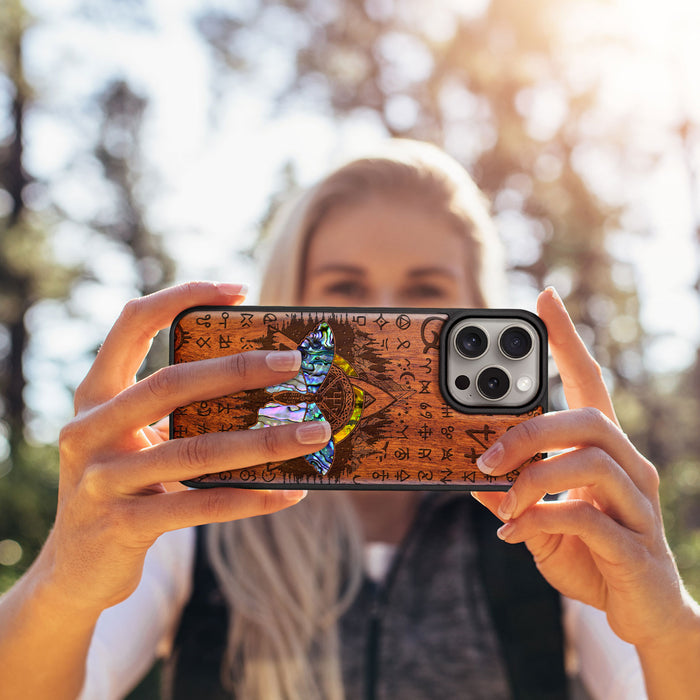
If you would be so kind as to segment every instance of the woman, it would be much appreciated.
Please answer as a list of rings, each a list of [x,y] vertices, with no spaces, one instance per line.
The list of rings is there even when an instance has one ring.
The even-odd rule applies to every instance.
[[[173,692],[215,676],[202,695],[213,698],[223,685],[241,697],[306,698],[375,697],[430,697],[453,694],[451,671],[460,682],[459,697],[508,697],[510,678],[539,637],[539,627],[526,632],[515,651],[497,631],[498,609],[486,613],[492,582],[471,568],[457,582],[466,592],[455,620],[439,596],[407,635],[397,634],[393,650],[381,646],[387,637],[370,637],[377,648],[357,646],[366,628],[357,613],[370,585],[361,572],[380,583],[400,567],[391,563],[427,512],[443,508],[413,492],[367,493],[314,493],[292,509],[304,493],[222,490],[183,491],[171,483],[207,472],[289,458],[315,451],[330,438],[323,423],[165,441],[153,424],[178,406],[246,388],[263,387],[296,375],[299,353],[247,353],[230,360],[169,367],[138,383],[132,381],[154,333],[188,305],[241,303],[241,287],[200,283],[164,291],[127,304],[76,394],[76,417],[61,434],[61,476],[56,524],[36,563],[0,603],[0,661],[15,673],[0,686],[0,697],[75,697],[83,684],[86,655],[93,639],[85,696],[121,695],[147,666],[157,645],[176,630],[176,657],[167,676],[174,679]],[[651,698],[693,698],[700,684],[696,661],[700,647],[700,613],[685,592],[664,538],[654,467],[638,454],[618,427],[599,369],[585,350],[556,294],[547,289],[540,297],[537,311],[546,323],[571,410],[539,417],[511,430],[481,457],[480,468],[493,475],[508,471],[538,451],[568,450],[524,470],[509,494],[481,493],[477,498],[505,522],[498,535],[508,543],[525,542],[544,577],[563,594],[603,609],[614,632],[637,648]],[[492,284],[500,279],[496,240],[477,190],[458,165],[433,148],[401,142],[382,157],[359,161],[336,172],[285,213],[266,277],[262,302],[325,305],[482,306],[494,303]],[[479,561],[481,531],[464,513],[473,510],[471,498],[447,497],[459,525],[450,541],[461,547],[457,561]],[[142,579],[145,553],[162,532],[210,522],[219,522],[197,540],[195,585],[186,608],[194,537],[191,530],[165,535],[152,550]],[[434,613],[446,638],[461,640],[432,664],[444,664],[436,678],[422,661],[425,648],[441,649],[442,639],[421,632],[435,629]],[[224,620],[224,635],[212,642],[211,627],[196,622]],[[571,489],[561,502],[540,503],[542,494]],[[121,683],[120,690],[98,689],[104,679]],[[466,639],[467,654],[462,651],[464,626],[479,632]],[[521,585],[501,576],[500,588]],[[398,613],[415,616],[408,603]],[[274,517],[249,517],[278,511]]]

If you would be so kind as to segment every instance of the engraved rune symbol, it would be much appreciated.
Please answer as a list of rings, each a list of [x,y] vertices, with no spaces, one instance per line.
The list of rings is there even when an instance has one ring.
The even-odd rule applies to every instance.
[[[407,330],[411,324],[411,320],[409,316],[405,314],[401,314],[396,318],[396,323],[397,327],[401,330]]]
[[[421,326],[421,338],[424,344],[423,354],[427,353],[430,349],[437,350],[439,346],[439,333],[435,330],[435,322],[438,322],[437,329],[441,327],[443,319],[436,316],[430,316],[424,320]],[[430,324],[434,324],[433,326],[429,328]]]
[[[454,471],[447,467],[446,467],[441,470],[441,472],[443,475],[440,480],[443,483],[447,483],[452,481],[451,477]]]
[[[489,437],[496,434],[495,430],[489,428],[489,427],[486,423],[482,429],[468,429],[464,432],[482,447],[486,448],[489,441]],[[482,436],[483,440],[478,438],[477,434]]]
[[[477,453],[473,446],[471,447],[469,452],[464,453],[464,457],[466,457],[472,463],[470,464],[475,464],[477,460],[481,453]]]
[[[424,441],[428,439],[432,434],[432,430],[428,425],[424,423],[422,427],[419,429],[418,433],[420,436]]]
[[[175,350],[179,349],[183,346],[190,342],[192,336],[190,332],[186,330],[183,330],[179,325],[176,330],[175,337]]]
[[[384,318],[382,313],[380,313],[379,317],[374,321],[378,326],[381,329],[379,330],[384,329],[382,328],[390,322]]]

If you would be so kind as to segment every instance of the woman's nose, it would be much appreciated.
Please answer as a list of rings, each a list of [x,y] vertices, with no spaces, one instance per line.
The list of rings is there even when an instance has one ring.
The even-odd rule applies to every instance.
[[[400,306],[398,295],[395,289],[387,288],[378,289],[375,294],[376,298],[376,305],[382,307],[391,307]]]

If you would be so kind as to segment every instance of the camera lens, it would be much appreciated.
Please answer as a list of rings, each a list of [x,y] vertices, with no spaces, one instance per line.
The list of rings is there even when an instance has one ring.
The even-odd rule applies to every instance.
[[[469,359],[474,359],[479,357],[484,354],[488,346],[488,341],[485,333],[481,328],[474,326],[468,326],[463,328],[458,332],[455,340],[456,348],[460,354]]]
[[[510,381],[508,376],[504,370],[498,367],[486,367],[479,375],[477,379],[477,387],[482,396],[491,400],[496,400],[505,396],[508,392],[510,388]]]
[[[504,330],[501,334],[499,340],[499,346],[504,355],[512,359],[521,359],[528,355],[532,348],[532,338],[529,332],[523,328],[517,326],[513,326]]]

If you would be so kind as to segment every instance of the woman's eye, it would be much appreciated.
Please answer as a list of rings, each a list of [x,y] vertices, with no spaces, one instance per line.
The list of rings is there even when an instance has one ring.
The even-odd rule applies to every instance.
[[[430,284],[419,284],[410,286],[406,291],[405,295],[407,298],[420,299],[442,299],[450,296],[448,290],[438,285]]]
[[[323,291],[326,294],[360,300],[366,295],[367,291],[366,286],[360,282],[352,280],[343,280],[326,285]]]

